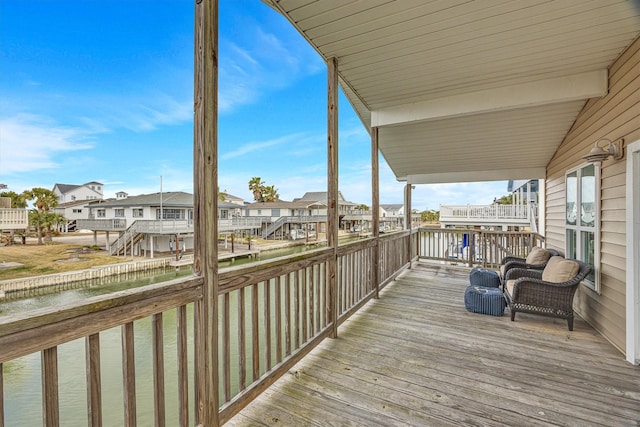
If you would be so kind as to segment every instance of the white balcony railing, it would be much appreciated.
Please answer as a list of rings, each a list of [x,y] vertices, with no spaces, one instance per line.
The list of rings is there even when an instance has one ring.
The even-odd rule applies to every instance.
[[[28,228],[28,209],[0,208],[0,230],[23,230]]]
[[[515,223],[530,224],[532,219],[531,215],[536,215],[537,208],[531,209],[531,206],[523,204],[519,205],[504,205],[496,204],[492,205],[470,205],[450,206],[440,205],[440,223],[454,222],[463,223],[467,222],[482,223]]]

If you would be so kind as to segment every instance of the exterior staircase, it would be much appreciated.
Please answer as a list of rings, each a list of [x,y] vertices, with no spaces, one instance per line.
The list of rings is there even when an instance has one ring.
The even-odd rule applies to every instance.
[[[110,255],[125,255],[132,245],[138,242],[142,239],[143,235],[139,230],[139,221],[134,221],[118,238],[110,247]]]

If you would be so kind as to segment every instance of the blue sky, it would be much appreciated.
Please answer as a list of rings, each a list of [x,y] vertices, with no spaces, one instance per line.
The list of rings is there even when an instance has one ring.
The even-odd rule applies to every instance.
[[[0,0],[0,182],[17,192],[34,187],[53,188],[54,183],[79,184],[95,180],[105,184],[105,197],[113,197],[118,190],[134,195],[160,191],[160,175],[164,191],[192,191],[193,85],[193,1],[189,0]],[[219,143],[219,188],[250,201],[252,197],[247,187],[250,177],[259,176],[269,185],[275,185],[284,201],[302,196],[304,192],[326,190],[326,66],[320,58],[284,19],[258,0],[220,0]],[[371,204],[370,138],[345,99],[341,95],[339,123],[339,186],[348,201]],[[438,209],[440,204],[486,204],[507,193],[506,182],[418,185],[412,196],[414,209]],[[397,182],[387,165],[381,160],[381,203],[403,203],[403,183]]]

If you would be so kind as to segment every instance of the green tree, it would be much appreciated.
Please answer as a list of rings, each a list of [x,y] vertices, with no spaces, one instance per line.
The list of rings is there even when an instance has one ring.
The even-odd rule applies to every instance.
[[[279,200],[279,195],[277,190],[274,185],[269,185],[271,186],[263,186],[261,190],[262,190],[262,201],[267,202],[274,202],[278,200]]]
[[[260,202],[273,202],[279,200],[279,195],[277,190],[274,185],[267,186],[264,181],[262,181],[260,177],[254,177],[249,180],[248,187],[250,191],[252,191],[255,201]]]
[[[29,223],[35,227],[38,238],[38,244],[43,245],[42,234],[43,230],[47,230],[50,234],[50,228],[53,222],[50,209],[57,207],[58,198],[53,191],[39,187],[35,187],[30,190],[26,190],[23,194],[25,200],[34,200],[34,209],[31,210],[29,216]]]
[[[15,193],[14,191],[7,191],[9,192],[4,192],[0,193],[0,197],[9,197],[11,200],[11,208],[26,208],[28,204],[26,199],[25,198],[24,193],[22,194]]]
[[[421,213],[421,220],[424,222],[439,222],[439,211],[430,210],[426,210],[422,212]]]
[[[260,177],[252,177],[249,181],[248,186],[249,190],[253,193],[254,199],[256,201],[262,201],[262,188],[264,184]]]
[[[361,204],[354,207],[355,210],[369,211],[370,207],[368,205],[364,204]]]

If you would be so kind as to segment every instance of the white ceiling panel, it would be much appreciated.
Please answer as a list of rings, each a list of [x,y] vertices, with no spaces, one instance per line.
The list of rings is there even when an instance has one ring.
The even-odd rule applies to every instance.
[[[425,105],[431,108],[442,100],[473,99],[474,94],[496,96],[511,87],[529,87],[537,82],[552,82],[592,73],[606,73],[607,68],[640,33],[640,10],[627,0],[484,0],[480,1],[460,0],[264,0],[287,18],[324,59],[337,57],[341,87],[368,131],[373,118],[387,111],[402,112],[409,117],[418,117]],[[538,175],[544,169],[592,91],[584,90],[584,99],[567,98],[566,102],[549,97],[548,103],[532,106],[517,102],[510,108],[489,112],[463,106],[464,115],[454,113],[427,120],[400,120],[379,126],[380,149],[397,178],[414,183],[498,179],[527,179],[522,174]]]

